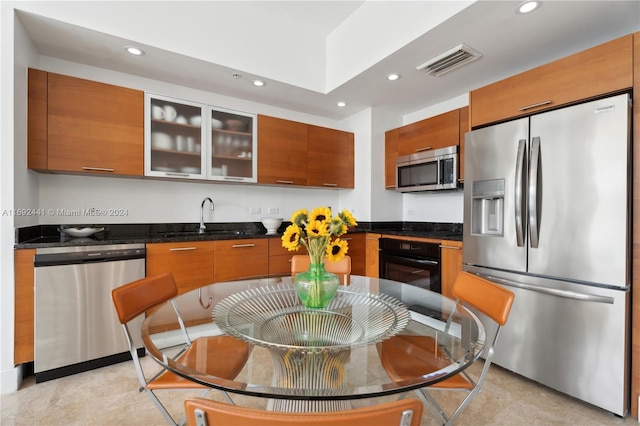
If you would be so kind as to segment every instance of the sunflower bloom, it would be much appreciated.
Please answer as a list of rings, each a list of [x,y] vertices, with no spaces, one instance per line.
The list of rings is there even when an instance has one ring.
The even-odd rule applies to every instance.
[[[309,214],[307,209],[301,209],[294,212],[291,217],[291,223],[299,226],[303,226],[307,222]]]
[[[340,219],[349,226],[357,226],[357,223],[355,218],[354,217],[351,213],[351,212],[345,209],[339,215]]]
[[[318,208],[314,208],[309,216],[309,221],[312,222],[314,221],[329,222],[331,221],[331,209],[330,209],[326,207],[320,207]]]
[[[347,241],[337,238],[328,245],[326,250],[326,254],[329,260],[335,262],[339,261],[344,258],[348,250],[348,245]]]
[[[297,224],[293,224],[288,226],[281,238],[283,247],[288,249],[290,251],[297,251],[300,246],[300,229]]]
[[[328,236],[328,228],[326,224],[322,221],[316,220],[310,220],[306,230],[308,235],[311,237],[324,237]]]

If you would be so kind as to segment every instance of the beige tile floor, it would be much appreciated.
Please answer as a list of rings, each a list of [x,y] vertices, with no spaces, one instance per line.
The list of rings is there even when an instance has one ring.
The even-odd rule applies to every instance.
[[[4,426],[19,425],[165,425],[164,420],[145,394],[137,393],[138,384],[131,361],[75,375],[37,384],[32,377],[27,378],[17,392],[0,396],[1,415],[0,424]],[[459,417],[458,425],[605,425],[638,424],[637,418],[628,417],[622,418],[566,396],[511,373],[496,366],[492,366],[483,391],[476,397]],[[183,412],[183,401],[185,397],[195,395],[192,391],[166,391],[160,396],[174,416],[181,416]],[[265,401],[258,398],[234,396],[236,404],[265,408]],[[425,409],[421,425],[432,425],[436,424]],[[145,357],[142,364],[150,368],[156,368],[149,357]],[[374,401],[368,400],[355,401],[356,406],[370,405]],[[219,392],[213,391],[207,396],[222,401]],[[477,372],[483,363],[479,362],[470,368]],[[459,395],[456,393],[446,401]]]

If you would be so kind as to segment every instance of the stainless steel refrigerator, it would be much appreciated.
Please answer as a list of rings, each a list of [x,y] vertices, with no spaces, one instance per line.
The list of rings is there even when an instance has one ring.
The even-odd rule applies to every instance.
[[[515,300],[508,322],[501,332],[494,359],[496,364],[562,392],[622,416],[629,408],[630,284],[630,126],[631,108],[629,94],[611,97],[537,114],[469,132],[465,141],[464,237],[463,268],[505,286],[515,293]]]

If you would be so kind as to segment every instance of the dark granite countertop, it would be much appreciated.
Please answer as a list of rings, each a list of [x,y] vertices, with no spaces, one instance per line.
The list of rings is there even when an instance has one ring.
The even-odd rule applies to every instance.
[[[39,225],[17,228],[14,249],[53,247],[65,247],[91,245],[147,243],[223,240],[235,239],[266,238],[279,236],[290,223],[284,222],[279,229],[277,235],[267,235],[266,230],[260,222],[240,222],[236,223],[206,223],[206,233],[198,233],[198,223],[149,224],[82,224],[77,227],[105,227],[104,231],[97,233],[90,237],[80,238],[73,238],[59,231],[60,227],[70,227],[74,225]],[[348,233],[371,232],[392,235],[462,241],[462,224],[454,223],[398,222],[363,222]]]

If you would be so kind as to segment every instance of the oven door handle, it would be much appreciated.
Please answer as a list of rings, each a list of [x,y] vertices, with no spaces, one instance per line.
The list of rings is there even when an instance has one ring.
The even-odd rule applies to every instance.
[[[390,254],[387,252],[380,252],[380,260],[387,259],[393,259],[404,262],[409,262],[418,264],[431,265],[438,265],[441,263],[437,260],[423,259],[418,259],[411,257],[404,257],[401,255],[394,254]]]

